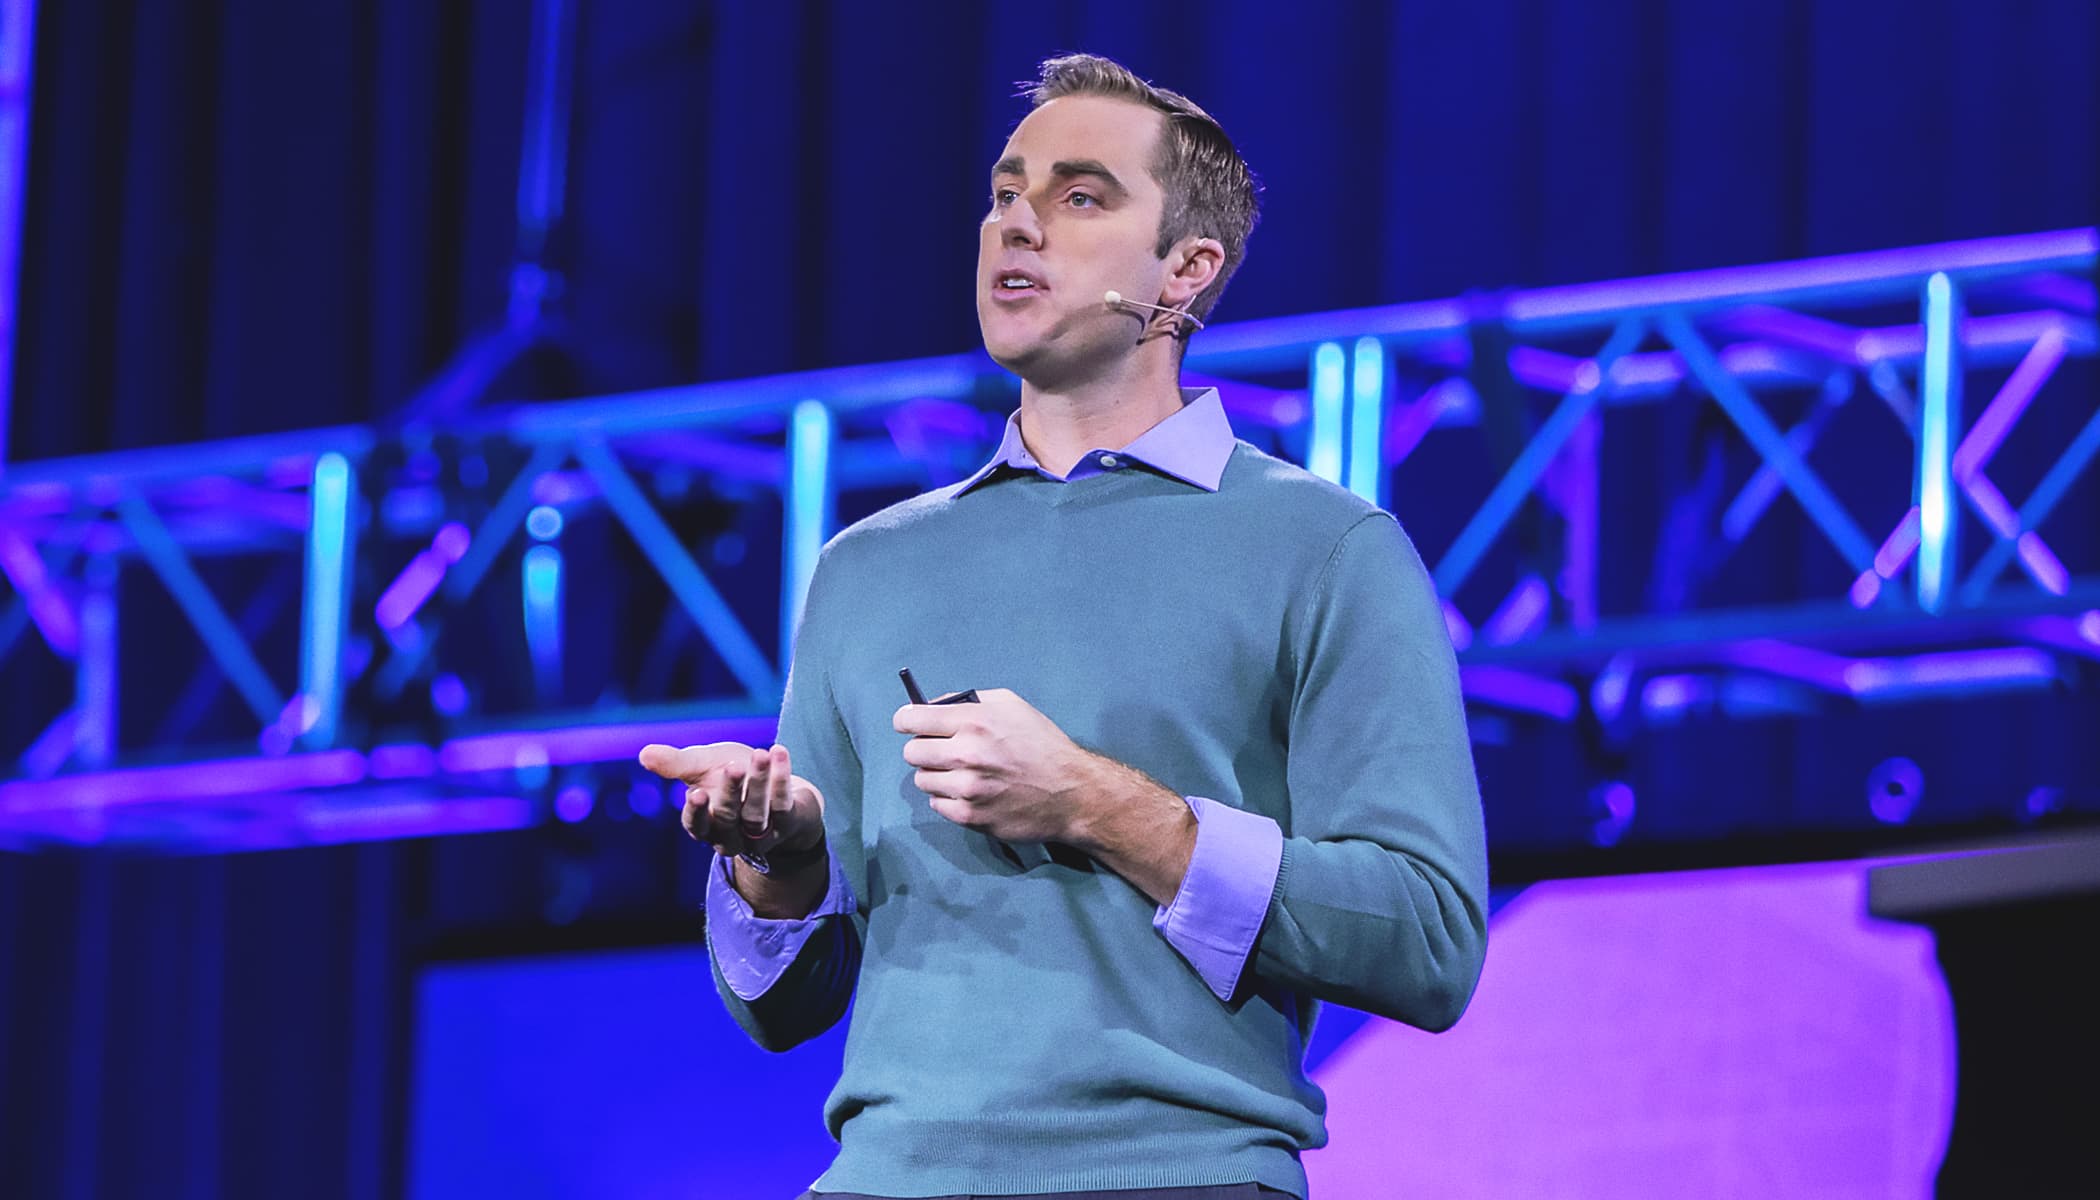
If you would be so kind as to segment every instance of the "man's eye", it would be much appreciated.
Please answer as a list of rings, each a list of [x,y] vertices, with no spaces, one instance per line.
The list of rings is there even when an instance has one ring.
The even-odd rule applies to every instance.
[[[1073,206],[1085,208],[1098,206],[1099,200],[1088,193],[1082,192],[1072,192],[1068,199]]]
[[[996,189],[993,197],[995,206],[1004,206],[1011,203],[1019,194],[1013,189]]]

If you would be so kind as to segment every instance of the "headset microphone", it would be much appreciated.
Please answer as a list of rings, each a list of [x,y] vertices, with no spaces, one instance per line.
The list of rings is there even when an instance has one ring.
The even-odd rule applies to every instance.
[[[1111,307],[1129,307],[1152,310],[1175,315],[1191,322],[1198,331],[1204,328],[1204,321],[1183,309],[1175,308],[1125,299],[1118,291],[1110,290],[1104,293],[1104,302]]]

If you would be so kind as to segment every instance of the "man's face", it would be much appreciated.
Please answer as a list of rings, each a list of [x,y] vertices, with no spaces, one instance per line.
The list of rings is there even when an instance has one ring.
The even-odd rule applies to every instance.
[[[1143,315],[1107,307],[1103,294],[1112,289],[1133,300],[1156,302],[1169,270],[1155,251],[1165,195],[1150,172],[1164,120],[1158,112],[1133,102],[1094,96],[1065,96],[1036,108],[1015,130],[993,172],[991,206],[980,232],[977,306],[984,343],[992,359],[1025,379],[1050,385],[1082,377],[1133,348],[1143,327]]]

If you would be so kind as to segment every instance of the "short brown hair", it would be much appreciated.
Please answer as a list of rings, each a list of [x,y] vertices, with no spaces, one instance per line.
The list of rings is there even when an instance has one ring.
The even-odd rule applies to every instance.
[[[1082,95],[1122,99],[1149,106],[1166,117],[1152,173],[1166,195],[1154,253],[1163,259],[1177,241],[1193,234],[1218,238],[1224,249],[1223,263],[1216,279],[1189,303],[1189,311],[1202,320],[1211,312],[1244,257],[1246,243],[1258,219],[1259,183],[1218,122],[1184,95],[1153,86],[1116,61],[1086,53],[1046,59],[1039,67],[1039,79],[1024,92],[1036,107],[1063,96]]]

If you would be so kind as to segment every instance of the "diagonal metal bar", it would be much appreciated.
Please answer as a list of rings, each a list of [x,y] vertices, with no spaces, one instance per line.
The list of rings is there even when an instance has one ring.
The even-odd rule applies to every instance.
[[[12,650],[20,636],[31,623],[27,603],[18,595],[9,601],[4,610],[0,610],[0,660],[4,660]]]
[[[709,581],[635,483],[602,442],[586,441],[576,446],[576,459],[598,484],[607,503],[731,671],[753,696],[772,695],[780,686],[779,675],[736,618],[734,612]]]
[[[180,745],[188,742],[209,711],[225,678],[212,661],[200,663],[154,731],[151,742],[157,745]],[[280,566],[269,574],[243,607],[238,619],[239,628],[247,638],[259,637],[280,617],[286,604],[295,595],[296,573]]]
[[[205,642],[206,647],[261,724],[268,725],[281,714],[285,701],[230,618],[194,570],[185,554],[150,505],[135,493],[128,492],[120,498],[115,509],[147,561]]]
[[[2094,413],[2021,507],[2018,516],[2022,536],[2036,529],[2055,507],[2100,449],[2100,408]],[[1998,539],[1980,560],[1961,590],[1962,604],[1974,604],[1985,598],[2016,551],[2019,538]]]
[[[76,706],[63,711],[42,731],[21,756],[18,769],[20,776],[30,779],[47,779],[56,775],[73,756],[77,748],[78,731],[81,720],[81,709]]]
[[[52,581],[53,573],[30,540],[12,529],[0,527],[0,577],[10,583],[26,605],[29,616],[49,646],[62,658],[72,658],[77,652],[79,618],[72,605]]]
[[[442,589],[443,598],[450,604],[462,601],[473,592],[533,506],[532,488],[540,477],[563,466],[569,457],[568,450],[559,444],[549,443],[539,447],[474,531],[467,550],[448,573]]]
[[[46,574],[53,578],[63,577],[81,551],[85,538],[70,535],[79,534],[98,518],[93,510],[74,513],[56,532],[56,536],[49,536],[44,541],[53,548],[44,563]],[[0,660],[4,660],[20,636],[33,621],[33,614],[26,596],[17,595],[0,617]]]
[[[1894,365],[1886,360],[1877,360],[1866,369],[1864,376],[1871,390],[1878,396],[1907,433],[1915,436],[1917,425],[1917,403],[1905,386]]]
[[[1721,524],[1724,539],[1730,548],[1744,540],[1784,485],[1777,470],[1770,462],[1760,461],[1759,466],[1724,512]],[[1838,372],[1826,383],[1820,402],[1799,422],[1786,431],[1785,439],[1804,458],[1812,451],[1831,418],[1848,400],[1852,391],[1852,375],[1848,372]]]
[[[1462,377],[1453,377],[1431,386],[1403,408],[1387,426],[1384,441],[1384,454],[1388,469],[1398,468],[1420,444],[1448,408],[1463,403],[1462,392],[1467,386]]]
[[[1957,482],[1981,471],[1995,454],[2014,425],[2063,360],[2067,352],[2067,342],[2062,330],[2051,328],[2039,336],[1977,419],[1954,454],[1953,469]]]
[[[2069,344],[2061,328],[2044,329],[1957,446],[1952,457],[1954,483],[1994,538],[2016,542],[2013,552],[2028,575],[2047,591],[2062,592],[2067,585],[2067,573],[2045,541],[2033,530],[2022,531],[2017,513],[1984,471],[2010,431],[2066,355]],[[1909,563],[1919,545],[1921,513],[1914,504],[1878,550],[1872,572],[1863,572],[1853,587],[1855,602],[1862,607],[1880,593],[1880,581],[1891,579]],[[1891,370],[1874,387],[1895,408],[1914,437],[1918,435],[1912,403]]]
[[[1812,520],[1855,572],[1869,569],[1873,555],[1872,543],[1825,485],[1807,465],[1737,380],[1723,369],[1710,348],[1686,316],[1672,311],[1657,319],[1663,335],[1679,350],[1687,365],[1766,462],[1770,462]]]
[[[1682,552],[1688,577],[1686,598],[1696,596],[1698,590],[1714,579],[1757,524],[1783,486],[1777,471],[1768,463],[1762,462],[1721,513],[1719,540],[1685,545]],[[1786,438],[1804,458],[1813,450],[1833,415],[1849,401],[1856,389],[1854,371],[1838,368],[1825,377],[1819,401],[1804,418],[1786,431]]]
[[[1638,317],[1625,320],[1618,326],[1595,360],[1596,378],[1592,384],[1567,393],[1463,529],[1432,572],[1440,595],[1455,595],[1555,457],[1609,389],[1613,363],[1638,346],[1646,330]]]
[[[448,572],[440,593],[447,605],[456,605],[471,595],[533,506],[533,486],[540,477],[565,465],[570,451],[561,444],[550,442],[539,445],[471,535],[467,550]],[[434,633],[403,644],[396,642],[397,650],[374,677],[373,689],[381,698],[392,698],[414,677],[434,648],[437,639]]]

